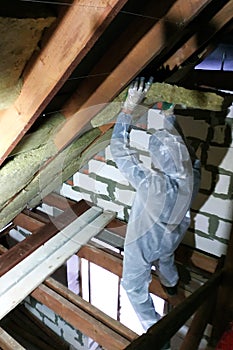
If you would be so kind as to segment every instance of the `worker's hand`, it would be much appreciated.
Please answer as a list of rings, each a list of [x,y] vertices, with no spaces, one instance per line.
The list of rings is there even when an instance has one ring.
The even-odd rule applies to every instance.
[[[132,113],[136,106],[142,102],[150,88],[153,82],[153,77],[149,77],[151,78],[145,84],[145,79],[146,78],[142,77],[138,78],[134,81],[132,83],[129,88],[127,97],[123,105],[123,111],[126,113]]]

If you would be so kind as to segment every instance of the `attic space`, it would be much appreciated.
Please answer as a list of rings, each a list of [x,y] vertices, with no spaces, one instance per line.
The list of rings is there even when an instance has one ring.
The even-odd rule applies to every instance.
[[[7,350],[20,349],[115,350],[160,349],[169,342],[172,350],[214,350],[231,330],[233,318],[232,294],[233,290],[232,181],[233,166],[232,137],[233,109],[233,0],[166,0],[162,1],[112,0],[2,0],[0,4],[0,223],[0,349]],[[152,75],[154,79],[148,93],[133,112],[133,124],[128,139],[130,149],[137,153],[141,166],[149,172],[154,171],[149,150],[150,137],[153,133],[164,128],[162,102],[174,105],[174,112],[189,146],[195,151],[201,165],[201,180],[198,193],[190,208],[190,224],[174,254],[179,276],[178,293],[183,299],[179,305],[171,308],[171,300],[161,283],[157,267],[152,268],[149,289],[156,309],[162,318],[145,333],[122,285],[122,275],[125,252],[125,241],[130,216],[137,191],[119,169],[110,147],[113,129],[127,95],[130,84],[138,77],[145,77],[146,82]],[[144,214],[151,209],[144,206]]]

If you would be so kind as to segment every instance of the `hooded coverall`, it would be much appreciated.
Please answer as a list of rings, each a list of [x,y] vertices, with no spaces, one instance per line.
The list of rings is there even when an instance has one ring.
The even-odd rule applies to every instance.
[[[179,277],[174,261],[174,252],[181,241],[190,223],[189,211],[192,199],[198,191],[200,176],[200,162],[192,156],[192,161],[181,131],[174,115],[165,118],[165,125],[163,129],[157,131],[150,136],[149,148],[152,164],[152,168],[147,168],[140,162],[138,152],[130,148],[129,137],[132,120],[132,115],[121,112],[118,116],[113,132],[110,146],[113,158],[122,174],[136,190],[134,201],[131,210],[128,223],[124,247],[124,252],[122,284],[137,315],[145,331],[162,317],[156,312],[149,291],[149,285],[151,281],[151,269],[153,265],[157,266],[160,280],[164,286],[171,287],[177,284]]]

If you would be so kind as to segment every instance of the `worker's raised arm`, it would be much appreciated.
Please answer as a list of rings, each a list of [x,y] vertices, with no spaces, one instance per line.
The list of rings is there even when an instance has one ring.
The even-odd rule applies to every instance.
[[[118,116],[116,123],[114,127],[110,145],[113,158],[117,165],[119,169],[126,178],[132,185],[133,187],[138,188],[142,180],[144,180],[150,174],[150,170],[145,168],[140,162],[138,157],[138,153],[134,150],[130,148],[129,143],[129,135],[131,127],[132,121],[132,113],[138,104],[142,102],[146,95],[152,83],[152,77],[146,84],[144,78],[140,78],[133,82],[129,88],[127,97],[125,102],[124,102],[122,110]]]

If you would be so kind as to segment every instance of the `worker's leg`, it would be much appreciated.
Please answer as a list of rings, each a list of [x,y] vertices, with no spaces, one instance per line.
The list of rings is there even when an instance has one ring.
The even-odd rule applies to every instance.
[[[147,239],[146,235],[138,240],[125,246],[124,252],[123,273],[122,286],[123,286],[136,313],[145,331],[159,320],[160,316],[155,310],[153,302],[149,292],[149,284],[151,281],[151,264],[147,258],[150,253],[150,248]]]

